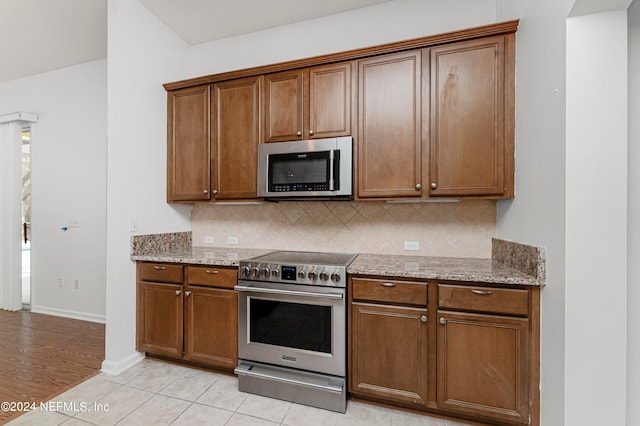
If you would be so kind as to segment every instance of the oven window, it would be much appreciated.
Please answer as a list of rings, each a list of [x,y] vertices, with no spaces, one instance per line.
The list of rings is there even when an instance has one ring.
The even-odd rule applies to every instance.
[[[257,299],[251,298],[250,303],[250,341],[285,347],[295,348],[331,354],[331,306],[324,306],[303,304]]]

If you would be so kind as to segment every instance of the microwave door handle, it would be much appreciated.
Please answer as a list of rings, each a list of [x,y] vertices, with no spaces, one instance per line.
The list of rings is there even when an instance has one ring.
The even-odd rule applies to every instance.
[[[334,154],[334,149],[330,149],[329,156],[329,162],[330,160],[329,169],[329,188],[330,192],[335,190],[334,185],[334,161],[335,163]]]
[[[337,191],[340,190],[340,149],[335,149],[333,157],[334,157],[333,168],[333,189]]]

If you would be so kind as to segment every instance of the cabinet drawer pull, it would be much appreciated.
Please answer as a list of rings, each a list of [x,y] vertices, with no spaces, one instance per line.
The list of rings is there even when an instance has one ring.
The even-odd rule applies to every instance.
[[[154,266],[154,269],[157,270],[164,270],[167,269],[163,266]]]
[[[177,290],[175,291],[176,295],[180,295],[181,294],[181,290]]]
[[[440,324],[445,325],[446,323],[446,319],[442,317],[439,320]]]
[[[188,297],[191,293],[191,291],[185,291],[185,296],[187,296]]]
[[[220,272],[217,270],[208,270],[207,268],[206,273],[209,274],[217,274]]]
[[[488,290],[482,290],[472,289],[471,292],[477,295],[484,295],[482,296],[491,295],[492,293],[492,291]]]
[[[396,287],[396,283],[390,282],[382,282],[381,284],[382,286],[391,288],[392,287]]]
[[[426,323],[427,321],[427,317],[426,315],[422,315],[420,318],[421,322]]]

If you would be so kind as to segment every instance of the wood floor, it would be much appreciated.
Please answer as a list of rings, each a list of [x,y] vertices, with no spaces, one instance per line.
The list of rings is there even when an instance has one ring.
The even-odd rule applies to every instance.
[[[0,310],[0,401],[32,402],[38,403],[51,399],[99,372],[104,356],[104,343],[105,325],[101,324],[22,311],[12,312]],[[0,425],[23,413],[0,411]]]

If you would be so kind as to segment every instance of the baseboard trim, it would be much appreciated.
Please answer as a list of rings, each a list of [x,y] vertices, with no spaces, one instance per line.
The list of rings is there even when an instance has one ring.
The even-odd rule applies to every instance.
[[[50,315],[74,319],[82,320],[91,322],[104,324],[106,323],[106,319],[105,315],[99,315],[83,312],[61,309],[35,305],[31,305],[31,312]]]
[[[145,353],[138,352],[134,352],[134,353],[123,359],[119,361],[103,360],[101,372],[111,375],[117,375],[123,372],[129,368],[137,364],[142,361],[145,357]]]

